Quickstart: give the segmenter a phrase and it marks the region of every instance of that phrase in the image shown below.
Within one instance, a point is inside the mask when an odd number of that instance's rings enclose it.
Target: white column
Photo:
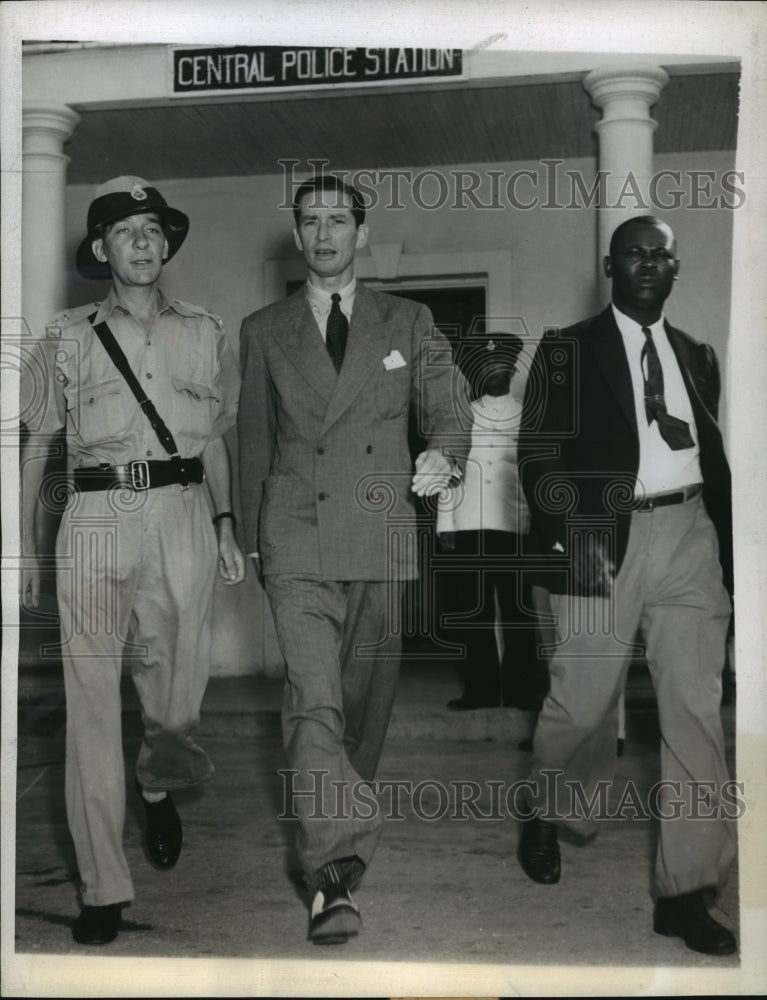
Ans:
[[[34,336],[41,336],[47,319],[66,305],[66,279],[65,204],[66,171],[70,159],[63,152],[63,146],[71,137],[80,120],[79,115],[67,106],[34,104],[22,107],[22,143],[23,165],[22,197],[22,304],[24,317]]]
[[[595,105],[603,111],[602,119],[595,126],[599,141],[599,171],[605,175],[603,194],[599,209],[598,234],[598,252],[599,272],[603,278],[601,262],[608,250],[610,236],[618,224],[633,215],[654,214],[647,193],[653,170],[653,137],[657,124],[650,115],[650,110],[657,102],[669,78],[665,70],[657,66],[600,67],[589,73],[583,82]]]

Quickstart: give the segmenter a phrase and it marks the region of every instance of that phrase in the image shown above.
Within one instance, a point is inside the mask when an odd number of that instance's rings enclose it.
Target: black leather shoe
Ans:
[[[522,820],[522,830],[518,848],[518,860],[523,870],[532,880],[541,884],[554,884],[559,881],[561,873],[561,863],[558,842],[558,831],[555,825],[537,818]]]
[[[175,866],[180,856],[183,838],[182,824],[169,791],[164,798],[156,803],[149,802],[141,795],[145,809],[147,821],[145,836],[145,845],[148,856],[153,865],[160,870],[167,870]]]
[[[361,919],[358,906],[354,903],[348,889],[340,885],[330,885],[316,892],[312,902],[310,925],[308,937],[317,945],[329,945],[346,943],[350,937],[358,934],[361,924]]]
[[[91,906],[87,905],[83,907],[73,927],[73,936],[75,941],[80,944],[102,945],[110,943],[117,937],[121,921],[121,904],[117,903],[100,906]]]
[[[697,952],[710,955],[728,955],[737,951],[737,943],[733,934],[709,914],[702,890],[681,895],[657,899],[653,928],[656,933],[664,935],[681,937],[688,948]]]
[[[500,706],[499,700],[486,699],[486,700],[470,698],[464,697],[449,700],[447,704],[447,708],[453,711],[463,711],[481,708],[495,708]]]

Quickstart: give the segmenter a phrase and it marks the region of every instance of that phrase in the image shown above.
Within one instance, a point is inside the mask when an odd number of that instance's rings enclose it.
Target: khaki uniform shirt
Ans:
[[[168,455],[124,379],[92,330],[87,318],[95,312],[94,324],[105,320],[120,345],[136,377],[174,437],[181,457],[199,457],[208,442],[222,435],[236,417],[240,381],[236,361],[227,341],[221,320],[203,308],[176,300],[169,301],[158,288],[159,311],[149,331],[118,302],[113,288],[105,301],[59,313],[47,326],[45,341],[39,342],[36,359],[22,376],[22,413],[29,429],[50,434],[66,426],[69,469],[107,464],[114,465],[142,459],[168,460]]]

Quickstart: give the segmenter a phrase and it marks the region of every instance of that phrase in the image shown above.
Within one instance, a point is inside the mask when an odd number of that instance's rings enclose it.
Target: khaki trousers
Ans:
[[[77,855],[84,904],[100,905],[131,900],[134,892],[122,845],[126,791],[121,732],[121,677],[123,658],[130,668],[141,705],[144,733],[136,766],[137,781],[148,789],[163,790],[195,785],[214,770],[205,752],[192,739],[210,669],[210,615],[217,551],[208,502],[202,486],[171,486],[139,493],[109,491],[75,494],[62,520],[57,539],[57,593],[60,612],[67,713],[66,774],[65,789],[68,820]]]
[[[655,810],[661,817],[654,883],[659,896],[675,895],[707,887],[722,888],[735,855],[736,841],[732,810],[723,807],[721,792],[728,780],[720,714],[721,680],[731,605],[722,581],[717,538],[700,496],[682,504],[633,513],[627,553],[609,598],[584,598],[550,594],[551,610],[558,616],[557,643],[550,662],[551,688],[538,719],[530,776],[535,791],[531,797],[543,817],[585,836],[597,831],[600,820],[577,806],[573,784],[589,802],[597,793],[600,782],[612,782],[615,767],[619,702],[637,629],[641,629],[657,700],[661,735],[661,778]]]

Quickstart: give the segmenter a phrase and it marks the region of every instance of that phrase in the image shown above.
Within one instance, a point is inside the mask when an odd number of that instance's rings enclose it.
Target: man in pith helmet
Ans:
[[[193,738],[211,661],[210,617],[216,569],[227,586],[244,579],[244,559],[235,539],[228,450],[222,435],[235,419],[240,377],[220,320],[206,309],[166,297],[158,285],[164,263],[177,253],[190,229],[187,215],[169,206],[158,190],[142,178],[122,175],[99,186],[88,210],[87,233],[77,252],[77,268],[86,279],[112,279],[104,300],[60,313],[50,322],[23,375],[22,390],[28,434],[22,451],[23,541],[22,601],[31,608],[39,604],[40,578],[36,524],[40,505],[46,503],[45,460],[54,435],[65,428],[69,495],[56,542],[57,587],[67,708],[66,805],[81,878],[83,906],[72,933],[81,944],[108,944],[119,932],[122,906],[133,898],[133,887],[122,845],[126,798],[120,722],[122,665],[130,670],[140,702],[144,730],[135,770],[136,786],[146,810],[145,846],[150,861],[160,870],[174,867],[182,847],[182,826],[171,791],[196,785],[214,770],[209,758]]]

